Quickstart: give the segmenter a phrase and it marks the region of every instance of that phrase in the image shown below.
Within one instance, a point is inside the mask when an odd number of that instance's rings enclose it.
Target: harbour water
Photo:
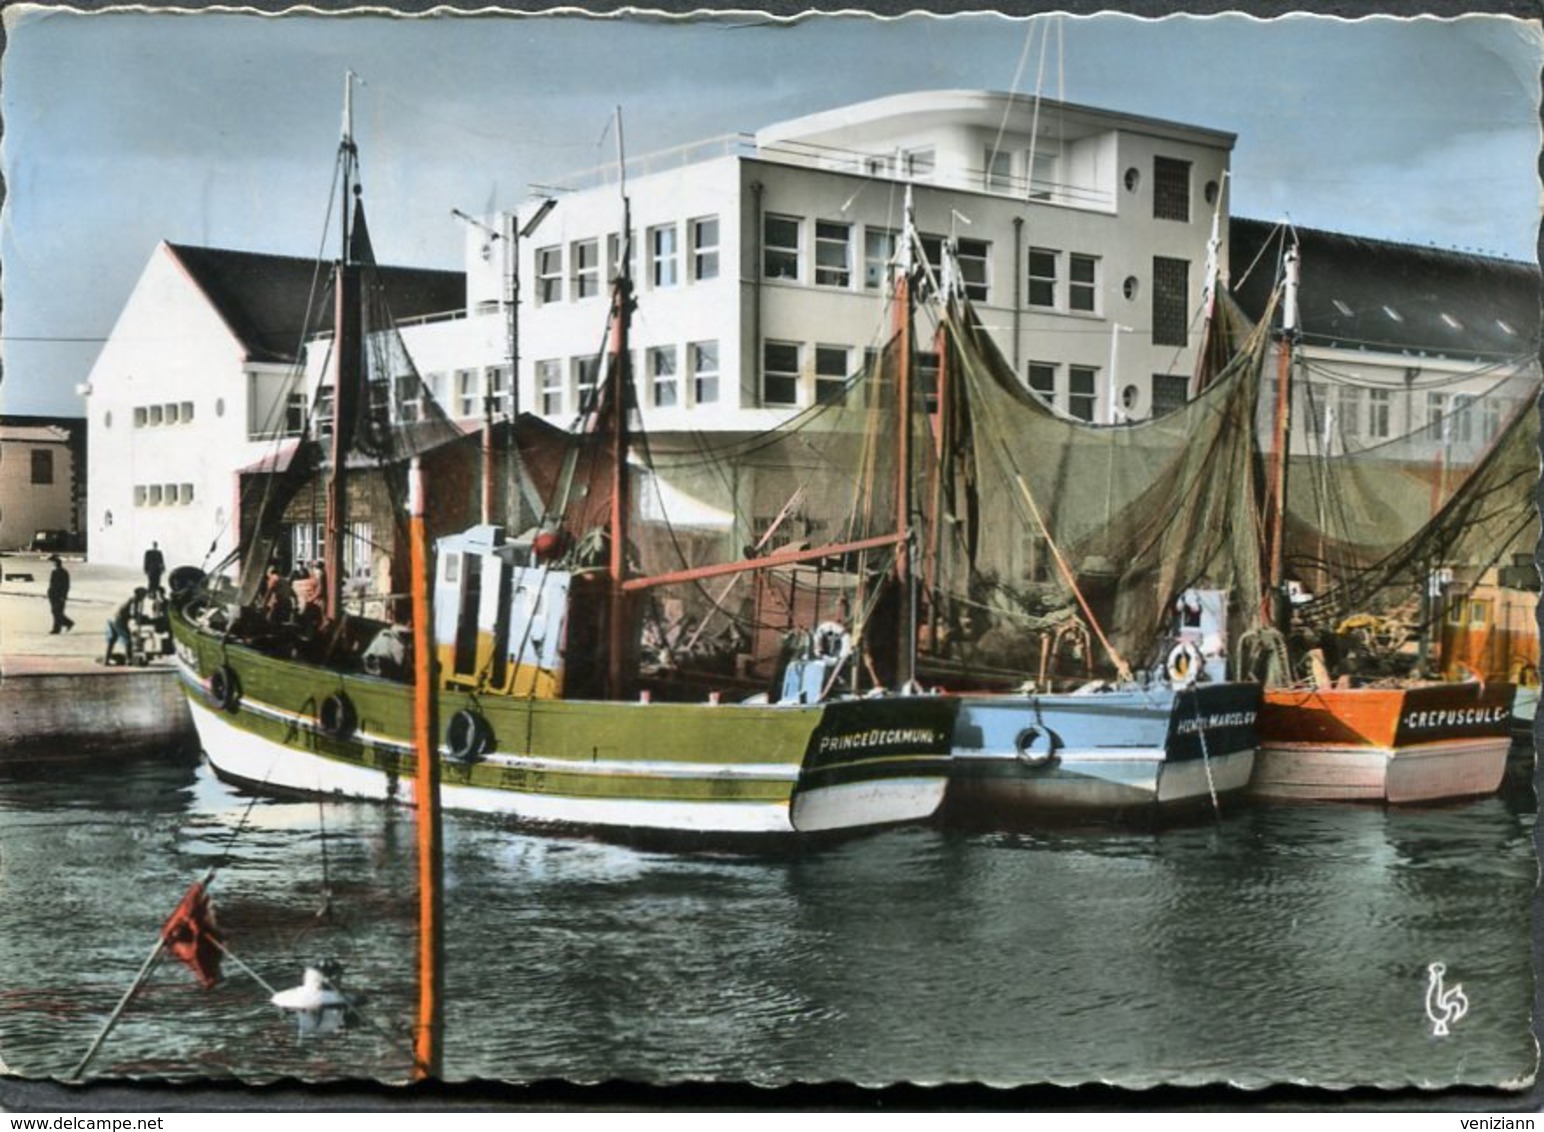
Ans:
[[[1179,1085],[1522,1086],[1534,1076],[1532,922],[1536,876],[1532,751],[1517,751],[1502,795],[1458,804],[1412,809],[1327,805],[1251,807],[1163,832],[890,830],[791,857],[675,854],[515,832],[487,819],[446,816],[446,1075],[451,1080],[675,1081]],[[367,805],[254,800],[222,785],[196,760],[181,758],[0,765],[0,1058],[21,1078],[63,1078],[82,1056],[153,946],[159,927],[189,884],[213,867],[216,914],[232,952],[273,988],[298,985],[304,965],[331,958],[343,964],[343,986],[363,999],[362,1020],[337,1036],[301,1039],[256,979],[227,960],[223,983],[204,991],[180,963],[163,962],[91,1064],[87,1078],[405,1080],[415,998],[416,874],[413,814]],[[1436,1035],[1425,1006],[1432,962],[1463,987],[1471,1007],[1445,1037]]]

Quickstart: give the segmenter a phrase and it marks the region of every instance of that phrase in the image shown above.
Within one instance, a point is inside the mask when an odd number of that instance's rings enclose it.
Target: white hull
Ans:
[[[1396,748],[1387,747],[1274,744],[1262,743],[1249,789],[1253,796],[1275,800],[1384,801],[1396,804],[1485,795],[1496,791],[1504,774],[1510,742],[1505,738],[1481,738]]]

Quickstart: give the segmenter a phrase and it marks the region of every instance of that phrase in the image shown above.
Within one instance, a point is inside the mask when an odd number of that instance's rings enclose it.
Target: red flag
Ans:
[[[222,954],[219,946],[220,936],[214,917],[212,905],[202,882],[194,882],[161,930],[163,944],[168,952],[191,967],[201,984],[207,988],[219,981]]]

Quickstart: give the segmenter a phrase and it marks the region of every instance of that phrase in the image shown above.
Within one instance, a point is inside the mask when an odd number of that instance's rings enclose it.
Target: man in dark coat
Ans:
[[[143,560],[143,568],[147,578],[149,593],[157,593],[160,589],[160,581],[165,569],[164,557],[158,546],[158,542],[153,541],[151,547],[145,552]]]
[[[73,629],[75,622],[66,615],[65,610],[70,588],[70,574],[63,566],[60,558],[56,555],[49,558],[54,567],[50,575],[47,593],[53,620],[53,626],[49,633],[54,634]]]

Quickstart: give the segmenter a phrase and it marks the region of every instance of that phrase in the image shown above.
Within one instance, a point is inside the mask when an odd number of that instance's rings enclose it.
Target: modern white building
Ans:
[[[836,390],[888,333],[890,316],[882,300],[909,188],[927,255],[937,269],[942,242],[953,238],[969,296],[1022,379],[1063,411],[1087,420],[1139,419],[1182,398],[1195,360],[1209,239],[1224,189],[1233,134],[996,92],[905,93],[628,162],[625,187],[631,206],[633,271],[638,302],[633,331],[644,421],[649,430],[765,430]],[[407,333],[409,347],[440,386],[459,398],[467,371],[518,354],[518,406],[558,423],[571,422],[595,384],[609,295],[622,247],[622,187],[614,167],[575,178],[488,227],[468,227],[469,326],[459,332],[480,344],[451,361],[452,326]],[[518,319],[510,319],[510,298],[519,287]],[[1112,387],[1111,360],[1124,376]]]
[[[235,547],[236,470],[264,458],[301,431],[310,403],[303,370],[308,311],[318,302],[328,325],[325,269],[306,259],[162,243],[151,255],[91,371],[86,393],[89,452],[86,529],[93,561],[136,566],[153,540],[159,543],[169,564],[213,564]],[[385,268],[396,309],[410,317],[465,308],[462,274]]]

